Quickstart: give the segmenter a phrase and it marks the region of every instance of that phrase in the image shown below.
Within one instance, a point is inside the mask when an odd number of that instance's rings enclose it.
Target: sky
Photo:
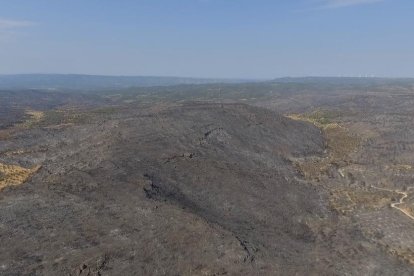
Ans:
[[[112,75],[174,76],[221,78],[257,78],[264,79],[291,76],[366,76],[389,77],[414,77],[414,0],[409,0],[0,0],[0,74],[35,73],[66,73]]]

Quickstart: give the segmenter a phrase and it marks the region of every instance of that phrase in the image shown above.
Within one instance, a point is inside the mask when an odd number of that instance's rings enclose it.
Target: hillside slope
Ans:
[[[326,207],[327,201],[322,190],[301,180],[289,158],[318,155],[322,156],[325,149],[325,140],[319,129],[307,123],[294,121],[267,110],[240,104],[202,104],[192,103],[178,106],[162,106],[148,110],[126,109],[107,118],[98,118],[85,124],[61,128],[45,127],[21,133],[10,143],[2,144],[12,152],[24,147],[27,151],[18,160],[13,157],[2,157],[2,162],[20,162],[26,166],[42,165],[41,169],[26,183],[20,186],[4,189],[0,194],[0,241],[4,249],[0,254],[1,271],[9,276],[34,273],[44,275],[153,275],[284,275],[305,274],[378,273],[405,272],[406,266],[366,243],[363,236],[350,224],[345,227],[339,224],[335,215]]]

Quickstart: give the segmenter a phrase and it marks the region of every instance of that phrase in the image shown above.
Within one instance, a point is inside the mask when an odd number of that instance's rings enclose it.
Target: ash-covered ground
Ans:
[[[316,82],[194,85],[82,93],[6,91],[0,92],[1,106],[10,111],[1,113],[0,148],[0,274],[5,275],[410,275],[414,273],[414,228],[413,211],[414,175],[413,144],[414,86],[406,80],[368,83],[315,80]]]

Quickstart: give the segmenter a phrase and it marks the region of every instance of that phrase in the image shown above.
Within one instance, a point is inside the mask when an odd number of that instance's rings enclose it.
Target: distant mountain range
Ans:
[[[389,78],[370,78],[364,77],[360,78],[354,77],[292,77],[278,78],[271,80],[239,79],[197,78],[175,77],[145,76],[112,76],[92,75],[70,74],[15,74],[13,75],[0,75],[0,89],[31,89],[64,90],[95,90],[124,89],[138,87],[143,87],[166,86],[192,84],[192,85],[203,84],[231,84],[253,82],[258,82],[288,84],[321,85],[346,85],[355,85],[359,86],[392,84],[397,85],[413,85],[414,79],[404,78],[395,79]]]
[[[199,84],[222,83],[234,83],[245,82],[248,80],[234,79],[214,79],[171,77],[141,76],[109,76],[91,75],[69,74],[18,74],[14,75],[0,75],[0,89],[67,89],[80,90],[111,89],[118,89],[136,87],[163,86],[186,84]]]

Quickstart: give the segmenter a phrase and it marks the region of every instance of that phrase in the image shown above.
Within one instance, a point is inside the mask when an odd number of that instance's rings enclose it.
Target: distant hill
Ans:
[[[221,83],[231,83],[244,82],[247,80],[225,79],[212,79],[192,78],[170,77],[140,76],[107,76],[93,75],[65,74],[19,74],[15,75],[0,75],[0,89],[61,89],[86,90],[122,88],[159,86],[164,86],[184,84],[198,84]]]
[[[414,78],[367,78],[345,77],[292,77],[278,78],[271,80],[237,79],[193,78],[179,77],[141,76],[112,76],[92,75],[70,74],[17,74],[13,75],[0,75],[0,90],[32,89],[51,90],[80,90],[84,91],[105,90],[127,90],[137,88],[174,86],[181,85],[212,85],[219,86],[224,89],[234,85],[234,88],[238,88],[248,89],[255,88],[256,92],[257,85],[262,86],[272,86],[275,90],[275,85],[280,89],[289,91],[306,88],[307,89],[313,88],[318,90],[322,89],[355,88],[365,88],[375,86],[399,86],[412,88],[414,82]],[[180,90],[189,88],[180,87]]]
[[[414,78],[390,78],[368,77],[309,77],[291,77],[277,78],[271,81],[277,83],[290,83],[313,84],[319,84],[324,83],[322,84],[339,85],[381,85],[388,84],[386,85],[393,84],[411,84],[414,82]]]

